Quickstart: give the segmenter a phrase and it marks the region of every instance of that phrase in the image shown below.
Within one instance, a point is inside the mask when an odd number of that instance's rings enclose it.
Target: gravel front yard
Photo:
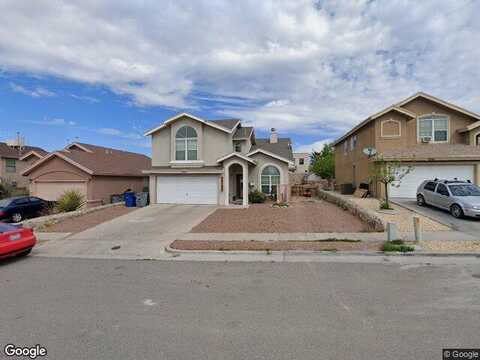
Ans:
[[[426,251],[439,252],[480,252],[480,240],[473,241],[463,240],[452,240],[450,241],[422,241],[418,244]]]
[[[378,216],[382,218],[386,222],[390,222],[395,223],[398,227],[399,232],[413,232],[413,217],[416,216],[420,217],[423,227],[423,231],[427,232],[440,231],[448,231],[452,229],[427,217],[421,215],[391,203],[391,207],[395,210],[395,214],[386,214],[379,211],[379,200],[371,198],[366,198],[366,199],[351,197],[350,200],[365,208],[375,211]]]
[[[79,216],[66,219],[54,224],[42,228],[41,232],[77,233],[85,230],[135,210],[138,208],[129,208],[119,205],[106,208]]]
[[[243,250],[256,251],[282,251],[295,250],[318,251],[380,251],[383,243],[382,241],[355,242],[349,241],[212,241],[190,240],[176,240],[169,247],[180,250],[205,250],[228,251],[239,251]]]
[[[190,232],[197,233],[291,233],[300,232],[304,233],[353,232],[367,232],[371,230],[358,218],[333,204],[323,201],[315,201],[308,201],[292,202],[288,208],[275,208],[270,204],[252,204],[248,209],[218,209],[201,223],[193,228]]]

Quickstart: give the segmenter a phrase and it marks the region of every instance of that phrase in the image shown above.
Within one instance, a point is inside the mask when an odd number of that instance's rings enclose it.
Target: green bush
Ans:
[[[252,203],[264,203],[266,199],[266,195],[261,192],[257,190],[256,190],[249,192],[249,202]]]
[[[414,247],[409,245],[406,245],[403,240],[395,240],[393,241],[385,242],[382,247],[382,251],[387,252],[412,252],[414,251]]]
[[[84,197],[78,191],[74,190],[69,190],[64,193],[57,201],[57,210],[60,212],[68,212],[77,210],[84,205]]]

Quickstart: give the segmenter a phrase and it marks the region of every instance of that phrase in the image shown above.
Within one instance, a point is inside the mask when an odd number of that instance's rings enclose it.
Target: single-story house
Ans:
[[[148,186],[148,177],[142,171],[151,167],[151,159],[145,155],[89,144],[76,142],[69,145],[63,150],[50,153],[23,171],[22,175],[28,177],[31,196],[36,196],[46,200],[55,201],[67,190],[76,190],[84,196],[88,207],[109,203],[113,194],[121,194],[128,189],[139,192]]]

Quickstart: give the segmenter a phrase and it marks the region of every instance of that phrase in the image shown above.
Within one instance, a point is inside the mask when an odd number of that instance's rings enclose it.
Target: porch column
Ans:
[[[243,173],[242,171],[243,183],[243,188],[242,192],[243,196],[243,200],[242,204],[244,207],[248,206],[248,186],[249,182],[248,173],[248,164],[243,164],[242,167]]]
[[[474,181],[475,185],[480,186],[480,164],[475,164],[474,167]]]
[[[224,165],[224,197],[225,205],[228,206],[229,206],[229,165],[228,163],[225,167]]]

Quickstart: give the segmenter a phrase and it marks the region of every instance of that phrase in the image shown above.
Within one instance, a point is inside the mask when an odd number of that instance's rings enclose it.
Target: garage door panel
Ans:
[[[190,176],[187,175],[183,176],[157,176],[157,203],[164,203],[187,204],[217,204],[218,192],[218,176],[204,175],[206,176],[192,175]]]
[[[87,191],[87,187],[85,182],[35,182],[35,195],[45,200],[52,201],[57,201],[59,197],[63,195],[67,191],[73,190],[78,192],[86,198]]]
[[[474,169],[473,165],[416,165],[411,170],[399,183],[399,187],[393,186],[389,186],[389,193],[390,197],[415,198],[416,196],[416,191],[419,185],[425,180],[438,178],[439,179],[449,179],[457,178],[461,180],[471,180],[473,183],[474,177]]]

